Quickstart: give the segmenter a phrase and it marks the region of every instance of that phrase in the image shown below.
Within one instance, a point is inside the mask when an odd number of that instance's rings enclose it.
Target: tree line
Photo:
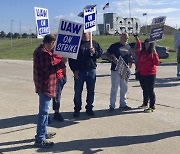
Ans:
[[[6,34],[4,31],[1,31],[0,34],[0,38],[3,39],[7,38],[12,39],[10,38],[14,39],[25,38],[32,38],[30,37],[35,38],[37,37],[36,34],[32,33],[31,34],[23,33],[22,34],[18,33],[12,33],[10,32]]]

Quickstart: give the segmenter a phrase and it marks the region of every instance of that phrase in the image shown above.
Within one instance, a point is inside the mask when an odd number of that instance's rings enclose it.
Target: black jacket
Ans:
[[[95,41],[91,42],[93,43],[93,46],[95,50],[95,55],[94,53],[92,57],[89,50],[90,50],[90,41],[81,41],[81,44],[79,50],[78,55],[76,60],[74,59],[69,58],[69,64],[70,68],[73,72],[76,71],[81,71],[95,69],[97,66],[96,61],[97,61],[96,59],[100,57],[101,57],[102,51],[102,50],[99,44]]]

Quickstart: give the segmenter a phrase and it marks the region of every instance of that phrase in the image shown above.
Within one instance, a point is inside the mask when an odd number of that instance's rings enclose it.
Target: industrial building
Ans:
[[[111,35],[119,35],[123,33],[123,32],[127,32],[129,34],[133,34],[140,33],[140,20],[137,18],[123,18],[116,15],[118,14],[114,13],[105,13],[103,16],[103,20],[104,20],[103,24],[98,24],[99,33],[100,35],[104,34]]]

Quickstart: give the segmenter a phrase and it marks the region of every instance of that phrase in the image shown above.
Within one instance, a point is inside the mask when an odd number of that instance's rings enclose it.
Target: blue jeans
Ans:
[[[74,78],[74,93],[75,91],[74,98],[74,110],[78,112],[81,110],[82,102],[82,94],[84,82],[86,82],[87,94],[86,101],[87,105],[86,106],[86,110],[92,110],[93,106],[92,103],[93,105],[94,99],[94,93],[96,78],[96,70],[94,69],[90,70],[84,71],[79,71],[78,76],[79,74],[79,78],[77,79]]]
[[[38,93],[39,97],[39,111],[38,115],[37,130],[36,141],[41,141],[46,139],[45,135],[47,134],[48,117],[48,110],[49,112],[51,98],[41,93]]]
[[[67,80],[67,78],[65,77],[62,78],[57,80],[56,92],[56,96],[57,97],[53,98],[53,110],[55,110],[55,111],[60,109],[60,104],[61,94],[64,86]]]
[[[126,82],[122,79],[120,77],[117,71],[111,71],[111,86],[110,99],[110,103],[109,107],[111,108],[115,108],[115,104],[117,95],[118,88],[120,85],[120,94],[119,107],[124,107],[128,104],[127,103],[126,97],[128,88],[127,85],[128,83]]]

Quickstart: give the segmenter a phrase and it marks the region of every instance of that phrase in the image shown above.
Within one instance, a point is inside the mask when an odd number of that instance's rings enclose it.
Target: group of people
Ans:
[[[66,68],[67,58],[57,55],[53,54],[53,50],[55,45],[55,39],[56,41],[55,35],[49,34],[44,37],[43,42],[39,47],[35,49],[33,56],[33,75],[36,92],[39,97],[39,110],[37,124],[37,128],[35,138],[35,146],[38,147],[47,148],[51,147],[55,144],[46,140],[52,138],[57,134],[53,132],[49,133],[48,134],[47,130],[48,120],[50,123],[50,119],[48,117],[48,113],[50,106],[51,99],[53,100],[54,120],[63,121],[63,118],[59,111],[60,109],[60,102],[62,89],[66,82]],[[118,62],[120,55],[124,61],[129,68],[131,68],[133,61],[133,57],[137,57],[136,60],[136,70],[139,74],[139,79],[141,87],[143,91],[143,104],[138,108],[144,108],[147,113],[155,111],[155,98],[154,87],[156,75],[156,67],[159,63],[159,59],[154,46],[154,43],[150,43],[148,39],[146,39],[143,46],[138,38],[136,44],[134,51],[136,51],[136,56],[135,56],[133,51],[128,44],[128,39],[129,37],[127,33],[123,33],[120,37],[120,41],[111,45],[107,50],[106,54],[107,58],[111,61],[111,87],[110,98],[109,111],[113,112],[115,108],[115,105],[118,88],[120,85],[120,93],[119,110],[128,110],[132,109],[127,104],[126,96],[128,88],[128,82],[121,78],[116,70],[116,66]],[[94,98],[94,94],[96,79],[96,74],[97,60],[101,55],[103,51],[100,46],[96,41],[92,41],[92,47],[90,44],[90,33],[83,33],[81,42],[78,54],[77,59],[68,59],[70,69],[72,70],[74,77],[74,109],[73,116],[76,118],[80,116],[80,112],[82,108],[82,96],[83,86],[85,82],[86,84],[87,93],[86,100],[86,114],[90,116],[94,116],[93,106]],[[148,103],[150,104],[148,109]]]

